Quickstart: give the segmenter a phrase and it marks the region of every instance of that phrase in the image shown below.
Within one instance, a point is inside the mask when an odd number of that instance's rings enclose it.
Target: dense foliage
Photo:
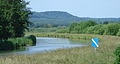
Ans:
[[[33,35],[31,35],[27,38],[30,39],[31,39],[33,43],[32,44],[32,45],[36,45],[36,37]]]
[[[100,24],[98,25],[92,26],[85,29],[84,32],[84,33],[91,34],[98,34],[103,35],[104,31],[104,27],[105,25]]]
[[[116,51],[115,49],[116,60],[114,64],[120,64],[120,45],[119,47],[117,47]]]
[[[117,36],[120,36],[120,28],[119,31],[117,34]]]
[[[114,24],[109,24],[105,26],[105,29],[104,32],[105,30],[104,35],[117,35],[118,32],[120,28],[120,23],[112,23]]]
[[[69,31],[67,28],[62,30],[61,32],[61,30],[57,30],[58,32],[56,33],[71,33],[84,34],[93,34],[106,35],[115,35],[120,36],[120,23],[116,23],[102,24],[97,24],[96,22],[92,21],[83,21],[85,22],[76,23],[72,23],[69,28]]]
[[[28,21],[29,17],[29,15],[32,13],[28,10],[30,9],[25,6],[29,3],[27,2],[26,2],[23,0],[0,0],[0,39],[7,39],[13,37],[11,38],[16,37],[20,37],[24,36],[24,32],[27,27],[28,27],[29,23]]]
[[[69,29],[69,33],[83,33],[84,32],[84,28],[85,29],[92,26],[96,25],[97,23],[93,21],[88,21],[84,22],[76,23],[71,24],[71,25]]]
[[[30,37],[25,37],[15,38],[11,38],[7,40],[0,40],[0,50],[6,51],[4,50],[11,50],[18,49],[22,47],[26,46],[30,45],[28,46],[32,45],[36,45],[36,37],[32,35],[28,36]]]

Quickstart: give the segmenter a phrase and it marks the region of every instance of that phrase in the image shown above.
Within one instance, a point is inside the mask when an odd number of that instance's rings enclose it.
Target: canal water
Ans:
[[[22,50],[12,51],[0,53],[0,55],[9,55],[22,54],[31,54],[44,52],[49,51],[60,49],[66,48],[79,47],[87,46],[85,43],[90,41],[85,41],[75,40],[63,38],[57,38],[43,37],[37,37],[37,41],[36,46],[29,46]]]

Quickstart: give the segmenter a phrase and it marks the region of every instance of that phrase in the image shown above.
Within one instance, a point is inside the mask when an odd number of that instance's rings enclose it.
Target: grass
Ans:
[[[57,28],[58,29],[60,28],[53,27],[51,28],[32,28],[30,31],[30,32],[35,33],[51,33],[56,32]]]
[[[36,37],[32,35],[25,37],[14,38],[10,38],[7,40],[0,40],[0,51],[6,51],[15,50],[21,48],[22,48],[29,45],[29,46],[36,45]]]
[[[92,38],[97,38],[95,37],[99,38],[100,38],[100,37],[89,35],[88,37],[88,34],[71,34],[65,33],[67,34],[62,33],[64,34],[54,33],[44,33],[38,34],[40,33],[36,34],[38,33],[34,34],[36,37],[50,37],[63,38],[76,39],[81,39],[88,40]]]
[[[71,34],[73,38],[74,35],[74,39],[76,35],[79,36],[83,37],[81,36],[95,37],[99,37],[101,39],[100,42],[100,47],[96,49],[96,52],[94,48],[90,46],[88,47],[80,47],[65,49],[61,49],[49,52],[44,53],[40,53],[28,55],[13,55],[0,57],[0,64],[114,64],[114,63],[116,56],[115,57],[114,52],[117,46],[118,47],[120,44],[120,37],[114,36],[109,36],[93,35],[85,34],[79,35],[77,34],[73,35],[75,34]],[[59,35],[61,35],[60,33]],[[62,35],[64,35],[63,33]],[[68,33],[67,35],[69,35]]]

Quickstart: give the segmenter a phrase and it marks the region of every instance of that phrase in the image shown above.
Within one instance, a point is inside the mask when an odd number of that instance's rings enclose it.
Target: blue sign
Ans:
[[[97,38],[93,38],[92,41],[92,47],[99,47],[98,42],[99,44],[99,39]]]

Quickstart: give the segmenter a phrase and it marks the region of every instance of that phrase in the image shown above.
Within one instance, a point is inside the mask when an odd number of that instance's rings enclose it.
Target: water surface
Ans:
[[[56,38],[42,37],[37,37],[37,41],[36,46],[29,46],[24,49],[25,50],[19,51],[15,51],[5,52],[7,53],[3,52],[5,53],[0,53],[0,55],[8,55],[21,54],[31,54],[43,52],[48,51],[59,49],[68,48],[74,47],[78,47],[87,46],[85,43],[85,41],[74,40],[62,38]]]

